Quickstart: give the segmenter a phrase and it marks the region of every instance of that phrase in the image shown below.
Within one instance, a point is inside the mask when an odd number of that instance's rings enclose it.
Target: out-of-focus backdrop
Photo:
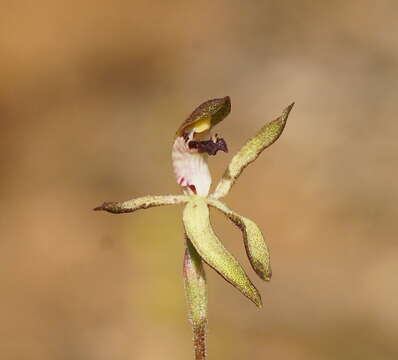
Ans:
[[[261,283],[249,267],[239,231],[215,212],[215,228],[227,247],[239,258],[262,293],[265,308],[259,310],[208,268],[210,317],[209,350],[211,359],[393,359],[398,356],[397,219],[398,178],[397,109],[398,79],[397,1],[250,1],[116,1],[75,1],[2,2],[0,17],[0,170],[0,358],[10,360],[188,359],[192,357],[191,332],[187,321],[181,270],[183,248],[181,207],[164,207],[118,216],[90,211],[104,200],[124,200],[142,195],[180,193],[171,169],[170,151],[175,130],[196,105],[212,97],[232,96],[232,114],[216,129],[229,143],[230,152],[210,160],[215,183],[234,152],[265,122],[274,119],[289,102],[296,101],[283,136],[245,171],[226,200],[234,210],[256,221],[265,232],[271,251],[274,275],[271,283]]]

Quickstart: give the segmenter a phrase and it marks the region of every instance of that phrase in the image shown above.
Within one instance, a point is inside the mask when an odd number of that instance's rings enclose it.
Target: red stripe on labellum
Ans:
[[[188,185],[188,186],[192,192],[196,195],[197,193],[195,185]]]

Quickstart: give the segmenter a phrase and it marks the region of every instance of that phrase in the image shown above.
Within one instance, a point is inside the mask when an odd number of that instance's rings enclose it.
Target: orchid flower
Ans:
[[[106,202],[94,209],[106,211],[114,214],[129,213],[138,210],[162,205],[185,204],[183,215],[186,245],[183,266],[183,273],[190,320],[193,328],[195,360],[206,360],[207,301],[206,279],[203,264],[205,262],[258,307],[263,306],[259,292],[237,260],[226,249],[215,233],[210,222],[209,207],[215,208],[221,212],[242,231],[244,244],[251,266],[261,279],[269,281],[272,275],[269,252],[260,229],[255,223],[231,210],[220,198],[225,197],[244,169],[260,155],[262,151],[275,142],[283,131],[289,114],[294,104],[289,105],[277,119],[264,125],[235,155],[230,162],[214,192],[209,195],[211,184],[211,178],[207,163],[208,156],[216,155],[218,151],[228,152],[226,141],[217,135],[212,136],[210,130],[230,113],[231,106],[230,97],[208,100],[199,106],[184,122],[177,131],[172,148],[172,160],[177,182],[182,188],[184,195],[146,196],[123,202]]]

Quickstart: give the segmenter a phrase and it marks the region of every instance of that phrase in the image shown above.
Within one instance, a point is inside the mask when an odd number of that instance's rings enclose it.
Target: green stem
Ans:
[[[206,279],[203,267],[203,263],[201,258],[186,235],[186,247],[183,268],[185,289],[189,315],[189,319],[192,325],[195,356],[195,360],[206,360],[206,342],[207,320],[207,298]]]

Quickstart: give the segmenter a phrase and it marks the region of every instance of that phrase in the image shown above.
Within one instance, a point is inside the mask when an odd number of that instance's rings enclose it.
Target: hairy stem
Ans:
[[[207,296],[206,279],[203,267],[203,263],[201,258],[186,235],[186,247],[183,268],[185,289],[190,321],[192,325],[195,356],[195,360],[206,360],[206,342],[207,320]]]

